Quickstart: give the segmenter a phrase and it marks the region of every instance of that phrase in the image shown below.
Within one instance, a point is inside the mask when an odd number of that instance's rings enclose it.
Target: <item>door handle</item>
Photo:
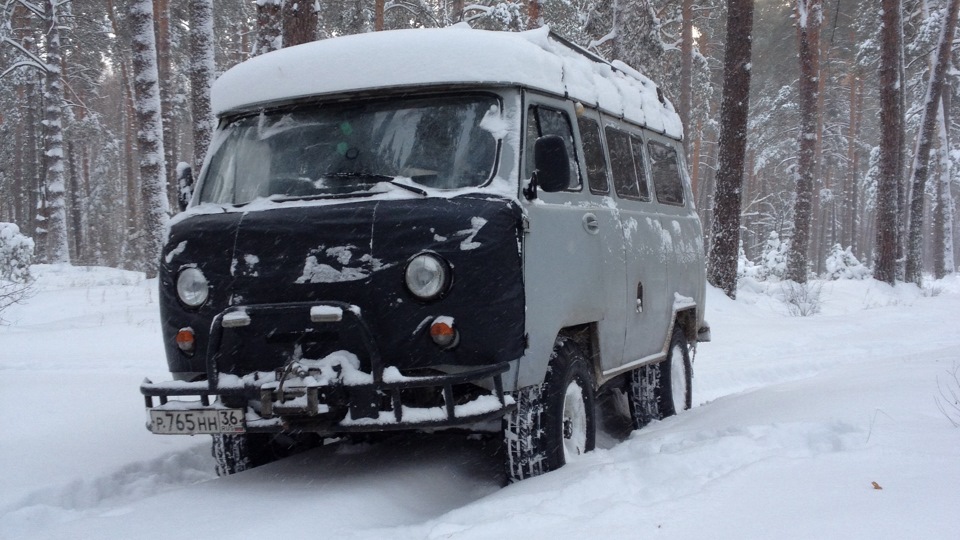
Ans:
[[[582,221],[585,230],[590,234],[597,234],[600,229],[600,225],[598,220],[596,216],[592,213],[588,213],[583,216]]]

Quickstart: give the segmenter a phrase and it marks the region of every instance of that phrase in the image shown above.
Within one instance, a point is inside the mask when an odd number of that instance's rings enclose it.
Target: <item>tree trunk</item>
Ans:
[[[798,46],[801,76],[799,93],[800,123],[798,168],[794,215],[795,225],[789,253],[786,277],[798,283],[806,283],[808,270],[808,250],[810,246],[810,233],[812,217],[812,203],[814,178],[816,167],[819,112],[818,107],[819,84],[819,38],[822,19],[822,9],[821,0],[798,0],[796,5]]]
[[[690,119],[692,107],[692,74],[693,52],[693,0],[682,0],[681,13],[681,59],[680,82],[680,100],[678,106],[678,111],[683,128],[683,147],[688,164],[692,159],[690,141]]]
[[[317,28],[318,18],[312,2],[305,0],[284,0],[282,7],[282,20],[283,48],[311,42],[317,40]]]
[[[543,24],[542,9],[541,0],[528,0],[528,17],[527,28],[532,29],[541,27]],[[461,12],[462,10],[462,2],[461,4]]]
[[[736,297],[737,264],[740,234],[741,193],[743,178],[751,70],[750,69],[753,14],[753,0],[727,0],[728,11],[726,47],[724,57],[724,83],[721,101],[719,149],[719,164],[716,181],[712,243],[709,255],[708,280],[732,298]]]
[[[941,30],[935,65],[931,71],[912,170],[910,213],[909,220],[909,230],[905,271],[905,280],[920,285],[922,278],[922,266],[923,216],[926,181],[929,174],[929,156],[934,137],[934,130],[937,125],[937,114],[941,106],[941,95],[950,59],[951,48],[960,5],[960,0],[950,0]]]
[[[900,109],[902,88],[899,73],[899,60],[901,45],[900,0],[882,0],[882,18],[879,80],[881,136],[877,196],[875,278],[893,285],[896,281],[898,222],[898,185],[900,181],[899,167],[900,139],[902,113]]]
[[[941,163],[940,176],[938,184],[936,211],[934,223],[934,276],[939,279],[955,271],[954,260],[953,226],[955,214],[955,207],[951,191],[952,164],[950,157],[950,144],[947,120],[950,116],[950,92],[946,84],[942,94],[939,120],[940,157]]]
[[[843,199],[845,203],[842,222],[844,231],[843,242],[846,246],[850,246],[855,253],[857,249],[857,229],[858,199],[859,153],[858,148],[860,115],[859,96],[860,76],[858,70],[854,69],[848,77],[849,87],[849,120],[847,146],[847,155],[848,165],[846,182]]]
[[[190,57],[191,105],[193,124],[193,170],[198,174],[210,142],[215,121],[210,108],[210,91],[215,75],[214,51],[213,10],[212,0],[190,0]]]
[[[169,213],[169,206],[166,190],[166,174],[164,158],[163,135],[152,7],[150,0],[135,0],[130,4],[129,14],[133,39],[133,56],[135,103],[138,131],[139,164],[144,208],[144,231],[146,238],[144,244],[144,270],[149,278],[156,276],[163,236],[163,229]]]
[[[283,47],[281,8],[283,0],[266,0],[257,3],[257,38],[255,47],[254,56],[277,50]]]
[[[907,220],[905,214],[907,210],[906,169],[907,144],[906,135],[907,124],[906,117],[908,110],[906,99],[906,91],[901,89],[898,96],[899,102],[898,144],[899,150],[897,157],[897,203],[896,207],[897,233],[895,237],[896,247],[896,278],[902,280],[904,272],[905,246]],[[898,23],[899,27],[898,64],[898,77],[902,84],[906,84],[906,63],[904,45],[904,23],[901,0],[898,8],[899,14]]]
[[[464,2],[463,0],[453,0],[451,3],[452,7],[451,12],[447,14],[449,21],[453,23],[461,22],[463,20]]]
[[[45,183],[48,210],[46,224],[47,234],[46,251],[47,261],[51,263],[70,263],[70,257],[67,232],[67,222],[65,198],[65,174],[63,136],[62,128],[63,86],[61,75],[60,23],[58,13],[58,2],[54,0],[47,0],[44,9],[49,19],[44,21],[45,31],[46,67],[44,101],[44,158],[46,172]]]
[[[384,31],[384,18],[385,0],[375,0],[374,7],[374,31]]]
[[[169,173],[177,162],[175,122],[172,102],[173,84],[171,73],[171,58],[170,15],[169,0],[152,0],[155,27],[158,69],[158,79],[161,101],[161,113],[163,125],[163,141],[165,168]],[[174,201],[177,192],[176,181],[173,174],[168,174],[166,192]]]
[[[30,227],[31,215],[29,188],[33,174],[29,172],[28,164],[35,152],[28,145],[28,130],[31,134],[36,124],[26,121],[25,117],[32,112],[32,104],[27,100],[28,88],[33,71],[29,70],[17,75],[15,81],[15,93],[17,100],[24,106],[15,112],[13,163],[12,173],[14,201],[12,218],[27,235],[33,234]],[[30,18],[24,8],[14,5],[11,18],[15,40],[26,49],[32,49],[33,36],[30,30]]]
[[[68,178],[70,197],[69,215],[71,234],[69,239],[72,243],[73,248],[71,260],[83,261],[84,232],[82,220],[84,199],[82,189],[83,182],[77,162],[77,158],[73,142],[69,141],[67,145],[67,161],[69,173]]]

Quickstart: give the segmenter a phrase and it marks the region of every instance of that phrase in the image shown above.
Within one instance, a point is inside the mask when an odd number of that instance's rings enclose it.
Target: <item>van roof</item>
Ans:
[[[475,30],[458,26],[441,29],[409,29],[359,34],[317,41],[268,53],[234,66],[220,77],[213,86],[211,100],[213,112],[218,115],[301,98],[389,88],[447,85],[484,85],[521,86],[571,98],[679,139],[682,135],[681,123],[673,106],[648,78],[619,61],[609,63],[550,32],[546,27],[524,32],[504,32]]]

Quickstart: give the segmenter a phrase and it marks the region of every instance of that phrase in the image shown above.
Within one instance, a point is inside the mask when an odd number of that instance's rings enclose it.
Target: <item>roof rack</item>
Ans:
[[[598,63],[604,64],[610,67],[614,72],[618,72],[632,77],[633,75],[623,70],[616,67],[612,62],[607,60],[595,53],[582,46],[577,44],[551,29],[549,32],[549,37],[555,40],[562,45],[577,53],[582,55]],[[654,83],[658,99],[662,105],[666,105],[666,99],[664,93],[660,87]]]

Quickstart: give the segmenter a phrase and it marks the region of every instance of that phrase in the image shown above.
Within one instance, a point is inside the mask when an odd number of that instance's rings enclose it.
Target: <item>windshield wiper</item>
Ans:
[[[429,195],[424,189],[414,186],[402,183],[397,180],[397,177],[393,176],[375,173],[360,173],[343,172],[324,175],[325,177],[340,178],[361,178],[374,180],[378,182],[388,183],[392,185],[425,197]]]
[[[419,195],[425,197],[429,194],[424,190],[415,186],[408,185],[400,182],[395,179],[385,181],[390,184],[404,189]]]

